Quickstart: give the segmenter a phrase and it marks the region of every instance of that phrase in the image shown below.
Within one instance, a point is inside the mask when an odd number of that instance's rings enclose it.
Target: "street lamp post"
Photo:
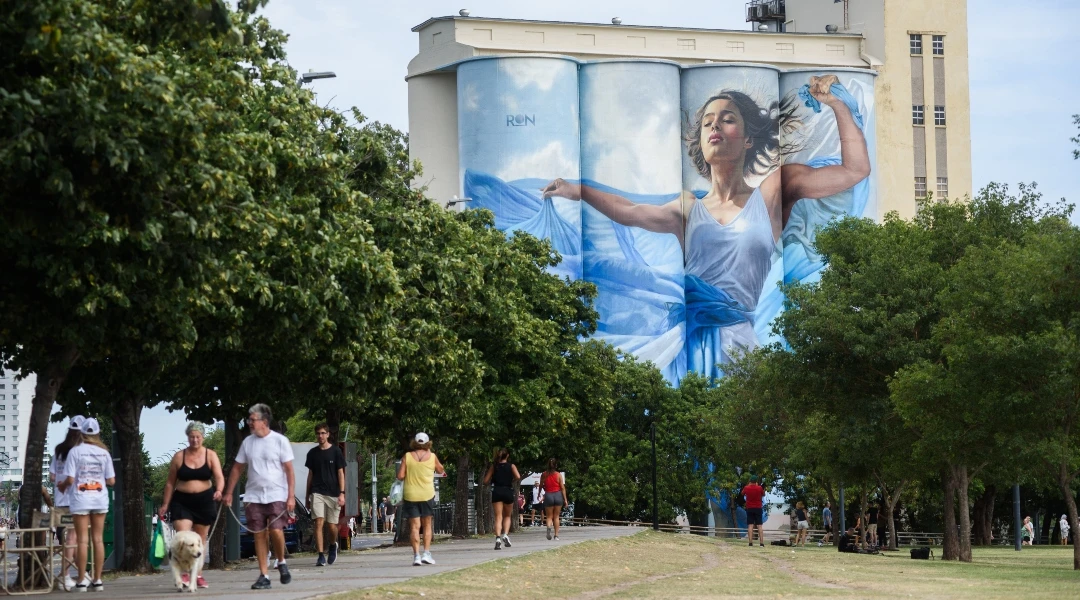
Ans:
[[[317,72],[310,70],[306,73],[301,74],[298,80],[298,85],[309,83],[317,79],[323,79],[336,78],[336,73],[331,71]]]
[[[655,436],[656,431],[655,424],[655,420],[651,424],[651,429],[650,433],[652,449],[652,480],[653,502],[652,510],[653,524],[653,529],[659,531],[658,516],[658,500],[657,477],[656,443]]]

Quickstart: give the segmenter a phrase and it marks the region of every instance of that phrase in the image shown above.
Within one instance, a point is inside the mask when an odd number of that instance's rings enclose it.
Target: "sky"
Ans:
[[[993,180],[1014,187],[1021,182],[1036,182],[1046,201],[1064,198],[1075,203],[1080,197],[1080,161],[1073,160],[1070,138],[1078,134],[1070,115],[1080,112],[1080,79],[1077,75],[1077,43],[1080,39],[1075,24],[1080,21],[1080,3],[1075,0],[1031,0],[1022,3],[999,0],[968,0],[973,182],[977,190]],[[742,1],[669,0],[664,2],[630,3],[607,0],[550,0],[526,3],[489,0],[451,3],[422,0],[395,2],[359,0],[271,0],[263,12],[272,24],[291,35],[287,48],[290,64],[300,71],[335,71],[338,78],[312,82],[320,102],[344,111],[354,106],[369,118],[408,131],[406,65],[418,52],[418,38],[411,28],[432,17],[453,15],[467,7],[473,16],[604,23],[617,16],[626,24],[746,30]],[[150,457],[168,454],[184,443],[184,415],[159,408],[143,411],[143,428]],[[55,444],[63,433],[63,424],[50,426],[50,443]]]

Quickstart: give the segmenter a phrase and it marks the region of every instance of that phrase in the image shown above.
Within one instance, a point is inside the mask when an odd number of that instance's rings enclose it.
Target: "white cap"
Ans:
[[[427,444],[430,440],[429,436],[425,432],[421,432],[416,434],[415,438],[414,438],[417,443],[422,444]]]
[[[77,430],[81,431],[83,423],[85,422],[85,417],[81,415],[77,415],[71,418],[68,429],[71,430]]]
[[[100,433],[101,429],[98,420],[94,418],[88,418],[81,424],[81,432],[87,435],[96,435]]]

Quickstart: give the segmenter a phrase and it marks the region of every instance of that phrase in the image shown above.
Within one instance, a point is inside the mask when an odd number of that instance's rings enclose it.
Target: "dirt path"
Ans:
[[[786,560],[766,555],[764,557],[772,563],[779,571],[788,575],[798,584],[813,587],[829,589],[842,589],[847,590],[852,589],[845,586],[816,579],[806,574],[796,570]]]

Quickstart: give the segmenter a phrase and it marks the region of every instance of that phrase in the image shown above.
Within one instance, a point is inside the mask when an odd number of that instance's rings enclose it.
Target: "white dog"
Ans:
[[[192,531],[178,531],[173,536],[169,550],[169,561],[173,572],[175,585],[178,592],[187,591],[193,593],[196,588],[196,582],[203,564],[203,544],[201,536]],[[182,576],[186,572],[189,576],[188,583],[183,583]]]

